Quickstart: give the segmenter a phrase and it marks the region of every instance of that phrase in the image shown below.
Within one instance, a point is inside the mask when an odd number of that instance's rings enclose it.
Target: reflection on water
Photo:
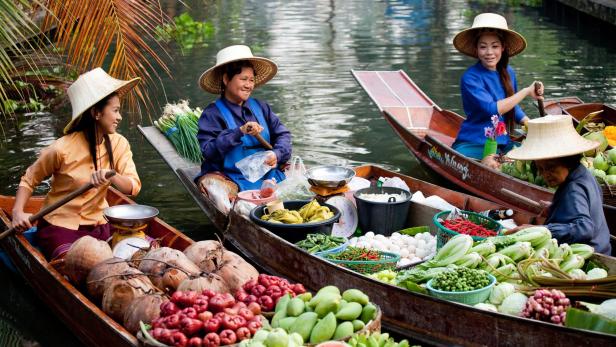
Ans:
[[[264,1],[247,0],[207,1],[187,1],[193,18],[212,21],[217,30],[208,47],[192,49],[188,55],[182,56],[179,49],[173,49],[170,66],[174,79],[162,77],[167,92],[149,96],[162,102],[189,99],[192,106],[205,106],[216,98],[198,89],[197,77],[215,63],[215,53],[225,46],[242,43],[250,45],[255,53],[272,59],[280,65],[278,75],[263,88],[256,91],[254,96],[266,100],[293,133],[294,154],[299,155],[308,163],[351,165],[374,163],[441,184],[447,184],[419,164],[403,145],[350,74],[350,69],[392,70],[403,69],[439,106],[461,112],[459,77],[474,61],[457,53],[451,43],[456,32],[471,25],[474,14],[485,11],[504,13],[511,27],[525,36],[528,42],[527,51],[511,60],[522,88],[538,78],[545,83],[547,97],[575,95],[587,101],[616,103],[616,46],[612,40],[600,41],[590,35],[571,30],[544,15],[536,8],[509,8],[494,2],[397,0],[393,1]],[[164,219],[196,239],[206,238],[211,227],[173,174],[150,145],[143,139],[136,128],[136,124],[147,124],[159,114],[144,115],[141,120],[126,114],[121,131],[131,142],[137,167],[143,182],[143,189],[136,201],[158,207]],[[59,136],[71,112],[67,108],[54,115],[46,115],[24,120],[19,129],[6,125],[7,141],[0,149],[1,194],[13,194],[23,172],[43,147]],[[179,2],[167,0],[162,8],[173,16],[185,11]],[[527,100],[523,107],[532,118],[538,113]]]

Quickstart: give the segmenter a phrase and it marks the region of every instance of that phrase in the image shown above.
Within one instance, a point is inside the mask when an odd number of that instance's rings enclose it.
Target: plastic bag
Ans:
[[[310,185],[305,175],[306,169],[301,158],[298,156],[294,156],[291,162],[290,168],[286,173],[286,179],[278,184],[276,194],[279,199],[284,201],[295,200],[310,200],[315,194],[310,191]]]
[[[230,211],[231,207],[231,203],[228,196],[226,189],[222,187],[220,183],[213,182],[205,186],[207,191],[209,198],[213,201],[216,208],[225,213],[226,215]]]
[[[261,178],[268,172],[273,168],[265,163],[268,156],[273,151],[261,151],[248,156],[238,161],[235,165],[249,182],[253,183],[257,181]]]
[[[404,190],[410,193],[410,189],[407,184],[403,180],[398,177],[380,177],[379,179],[382,183],[382,187],[390,187],[399,188]]]
[[[257,205],[248,201],[243,200],[239,200],[238,202],[237,200],[234,206],[234,211],[238,212],[240,214],[246,217],[249,217],[251,210],[255,208]]]

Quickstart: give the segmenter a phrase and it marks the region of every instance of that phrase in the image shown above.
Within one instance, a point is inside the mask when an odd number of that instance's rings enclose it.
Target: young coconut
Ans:
[[[205,240],[193,243],[184,250],[184,254],[203,271],[208,272],[212,272],[216,270],[218,266],[222,261],[223,253],[225,250],[221,242],[214,240]]]
[[[189,278],[189,275],[185,272],[175,268],[169,268],[165,270],[165,271],[162,277],[162,289],[167,292],[172,292],[176,291],[180,284],[185,280]]]
[[[196,277],[186,279],[178,286],[177,290],[182,291],[196,291],[200,293],[205,290],[211,290],[217,293],[229,293],[230,289],[222,277],[214,273],[203,273]]]
[[[102,300],[102,310],[118,322],[123,322],[125,312],[127,311],[132,300],[136,298],[144,295],[158,292],[147,276],[135,269],[129,267],[129,272],[134,272],[131,274],[127,274],[122,278],[117,278],[110,283],[105,289]]]
[[[225,251],[223,257],[223,262],[221,267],[215,272],[222,277],[229,288],[231,293],[235,293],[245,283],[252,279],[257,279],[259,274],[257,270],[240,256],[233,252],[229,251]]]
[[[152,321],[160,316],[160,305],[168,299],[163,295],[157,293],[155,294],[148,294],[143,296],[137,297],[131,301],[124,315],[123,326],[131,333],[135,335],[140,331],[140,321],[146,324],[150,324]]]
[[[72,244],[64,258],[64,274],[68,276],[69,280],[79,287],[82,284],[94,266],[103,261],[113,257],[113,253],[108,243],[90,236],[85,236],[80,238]]]
[[[128,270],[129,266],[127,262],[120,258],[114,257],[103,261],[94,266],[88,275],[86,281],[87,291],[94,300],[99,303],[103,295],[105,287],[119,275]]]
[[[148,248],[141,248],[134,253],[131,258],[132,267],[139,268],[141,261],[145,256],[148,252],[154,249],[160,248],[160,244],[158,240],[156,239],[155,239],[150,242],[150,247]]]
[[[149,251],[142,259],[139,268],[142,272],[148,275],[155,286],[161,289],[164,289],[163,276],[167,268],[178,268],[187,274],[197,276],[200,272],[198,266],[188,259],[185,254],[178,250],[167,247],[162,247]]]

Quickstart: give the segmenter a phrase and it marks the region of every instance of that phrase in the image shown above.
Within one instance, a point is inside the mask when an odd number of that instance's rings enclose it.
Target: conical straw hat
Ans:
[[[517,160],[539,160],[564,157],[582,153],[599,147],[599,142],[588,140],[578,134],[574,128],[571,116],[567,115],[546,115],[548,116],[530,120],[527,125],[528,131],[526,138],[520,147],[513,149],[507,153],[507,157]]]
[[[277,71],[277,64],[266,58],[253,56],[249,47],[244,45],[235,45],[224,48],[217,53],[216,60],[216,65],[210,68],[203,73],[199,80],[199,85],[206,91],[215,94],[221,94],[221,83],[224,71],[221,67],[229,63],[237,61],[246,60],[251,62],[255,70],[255,88],[266,83],[276,75]]]
[[[112,77],[99,67],[85,73],[79,76],[76,81],[71,84],[67,91],[72,107],[72,116],[71,120],[64,129],[65,135],[75,125],[85,111],[112,93],[117,92],[120,97],[127,93],[137,84],[140,79],[139,77],[128,80],[120,80]]]
[[[505,46],[510,57],[521,53],[526,47],[526,41],[522,35],[508,28],[506,19],[500,15],[492,13],[483,13],[475,16],[472,27],[459,32],[454,38],[453,43],[457,50],[466,55],[477,58],[476,41],[477,35],[479,31],[487,29],[498,29],[504,34]]]

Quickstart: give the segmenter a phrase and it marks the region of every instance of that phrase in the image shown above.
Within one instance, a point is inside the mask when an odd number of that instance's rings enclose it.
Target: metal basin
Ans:
[[[128,204],[124,205],[118,205],[106,208],[103,212],[106,219],[111,223],[126,225],[137,225],[144,224],[156,217],[159,213],[158,209],[145,205],[133,205]]]
[[[327,165],[323,166],[319,166],[308,169],[305,175],[311,185],[316,186],[330,188],[340,188],[349,183],[351,179],[355,176],[354,170],[342,166]]]

